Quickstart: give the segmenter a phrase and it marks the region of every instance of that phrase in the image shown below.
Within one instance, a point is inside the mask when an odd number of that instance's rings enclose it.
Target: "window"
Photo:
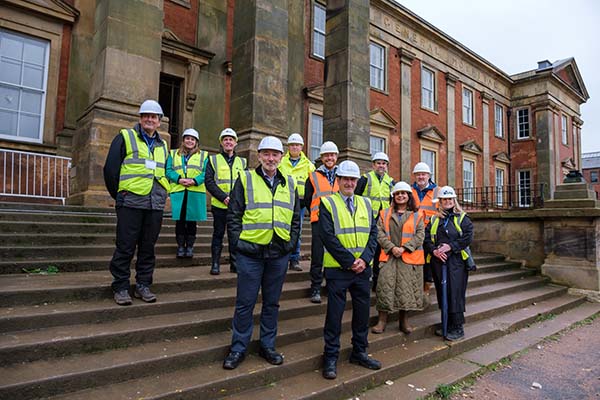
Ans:
[[[168,131],[171,137],[170,149],[178,149],[181,143],[180,136],[182,132],[180,121],[180,98],[181,88],[183,83],[182,79],[161,73],[159,87],[159,102],[164,112],[164,116],[169,118],[169,124]]]
[[[520,109],[517,113],[517,139],[525,139],[530,137],[529,130],[529,109]]]
[[[474,125],[473,120],[474,122],[473,113],[473,92],[469,89],[463,87],[463,123],[469,125]]]
[[[495,104],[495,136],[501,138],[504,136],[503,131],[503,108],[500,104]]]
[[[311,149],[310,147],[311,160],[316,160],[320,158],[320,148],[323,142],[323,117],[319,115],[315,114],[310,114],[311,118]]]
[[[46,94],[48,67],[49,42],[14,33],[4,30],[0,30],[0,137],[31,142],[42,142],[44,109]]]
[[[561,129],[562,131],[562,143],[563,145],[567,145],[568,143],[568,135],[567,120],[567,116],[564,115],[563,114],[561,119],[562,121]]]
[[[436,152],[431,150],[425,149],[421,149],[421,156],[420,160],[425,163],[429,166],[431,171],[431,175],[430,179],[434,182],[436,181],[436,175],[435,177],[436,169]]]
[[[319,58],[325,59],[325,46],[326,24],[326,9],[322,5],[315,3],[313,9],[313,55]]]
[[[590,179],[591,183],[598,183],[599,181],[599,172],[597,171],[591,171],[590,174]]]
[[[468,160],[463,160],[463,201],[468,202],[473,202],[474,184],[474,170],[475,162]]]
[[[385,48],[382,46],[375,43],[370,43],[370,87],[381,90],[385,90]]]
[[[375,136],[370,136],[370,148],[371,156],[378,152],[386,152],[386,139],[381,137]]]
[[[528,171],[518,171],[518,187],[519,207],[529,207],[531,204],[531,172],[527,170]]]
[[[431,110],[435,110],[435,76],[434,72],[424,67],[421,70],[421,107]]]
[[[496,206],[503,206],[504,201],[503,203],[504,192],[503,194],[504,186],[504,170],[502,169],[498,169],[498,167],[495,171],[495,186],[496,194],[495,198],[496,202]]]

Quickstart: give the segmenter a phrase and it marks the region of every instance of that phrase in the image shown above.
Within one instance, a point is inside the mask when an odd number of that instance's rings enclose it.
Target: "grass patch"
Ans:
[[[556,315],[553,313],[546,313],[544,314],[540,314],[536,317],[535,322],[536,323],[544,322],[545,321],[552,320],[556,318]]]
[[[30,269],[22,268],[22,272],[30,274],[49,275],[51,275],[59,273],[59,269],[57,266],[51,265],[46,268],[36,268]]]

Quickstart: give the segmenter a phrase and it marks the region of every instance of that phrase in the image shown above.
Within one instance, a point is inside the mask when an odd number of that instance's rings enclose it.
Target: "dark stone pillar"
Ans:
[[[371,164],[369,149],[370,145],[369,134],[370,130],[369,111],[370,82],[369,71],[369,0],[328,0],[327,5],[326,70],[324,96],[324,115],[323,130],[324,140],[333,140],[340,150],[340,159],[351,159],[359,164],[363,170],[368,170]]]
[[[245,0],[235,2],[234,22],[233,61],[231,100],[231,125],[238,133],[239,138],[238,153],[249,158],[250,166],[257,163],[256,149],[260,140],[267,135],[275,135],[285,140],[288,133],[287,81],[288,77],[288,0]]]
[[[544,183],[544,199],[551,200],[556,186],[556,171],[555,156],[554,119],[552,108],[550,102],[539,103],[534,105],[535,123],[536,150],[537,160],[537,183]]]

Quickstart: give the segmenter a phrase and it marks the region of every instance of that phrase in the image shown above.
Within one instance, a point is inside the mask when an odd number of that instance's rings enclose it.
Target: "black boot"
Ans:
[[[195,236],[188,235],[190,236],[186,236],[186,250],[185,257],[188,258],[193,258],[193,249],[196,238],[195,239]]]
[[[211,248],[212,256],[212,263],[210,273],[212,275],[219,275],[220,273],[220,260],[222,248],[221,246],[215,246]]]
[[[229,257],[230,263],[230,272],[233,273],[237,273],[236,261],[236,257],[235,253],[230,251],[230,259]]]
[[[176,258],[184,258],[186,253],[185,244],[185,237],[184,235],[176,234],[177,248]]]

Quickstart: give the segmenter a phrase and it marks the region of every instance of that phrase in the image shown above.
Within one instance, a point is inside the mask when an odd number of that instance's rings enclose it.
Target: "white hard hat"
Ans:
[[[381,160],[385,161],[389,163],[389,157],[383,152],[378,152],[373,155],[372,160],[373,162],[377,160]]]
[[[413,170],[413,174],[420,173],[427,173],[431,175],[431,170],[427,163],[422,162],[418,162],[415,166]]]
[[[360,170],[358,166],[355,162],[349,160],[345,160],[339,164],[338,169],[337,167],[336,175],[340,177],[348,177],[360,179],[361,175]]]
[[[192,136],[193,137],[197,140],[199,140],[199,135],[198,131],[192,128],[189,128],[183,131],[182,137],[188,136]]]
[[[403,181],[400,181],[395,184],[392,190],[392,194],[393,194],[399,191],[408,192],[412,192],[412,190],[411,186],[407,183]]]
[[[440,188],[437,198],[439,199],[450,198],[456,198],[457,196],[454,189],[452,187],[448,186],[443,186],[445,187]]]
[[[339,151],[337,146],[334,142],[330,141],[325,141],[321,146],[320,151],[320,155],[322,155],[328,153],[332,153],[339,154]]]
[[[158,102],[154,100],[145,100],[141,105],[138,113],[139,115],[146,114],[154,114],[159,115],[160,118],[162,118],[164,114],[162,109]]]
[[[233,137],[237,142],[238,138],[236,133],[233,129],[229,128],[226,128],[222,130],[219,136],[219,141],[220,141],[225,137]]]
[[[275,137],[271,136],[265,136],[261,141],[258,146],[258,151],[270,149],[268,150],[275,150],[280,152],[283,153],[283,146],[281,140]]]
[[[288,145],[293,144],[297,144],[304,145],[304,141],[302,136],[298,133],[293,133],[288,137],[287,142]]]

